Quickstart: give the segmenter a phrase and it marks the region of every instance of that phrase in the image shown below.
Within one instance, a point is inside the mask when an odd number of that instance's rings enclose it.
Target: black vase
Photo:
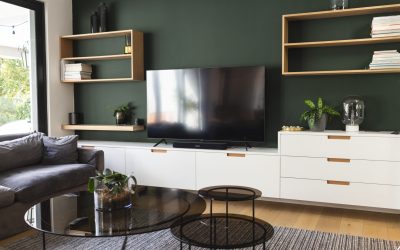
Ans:
[[[102,32],[106,32],[107,30],[107,7],[105,3],[100,3],[98,7],[99,19],[99,23],[100,23],[99,27],[99,31]]]
[[[94,33],[99,32],[99,20],[97,12],[93,12],[90,19],[91,25],[91,33]]]

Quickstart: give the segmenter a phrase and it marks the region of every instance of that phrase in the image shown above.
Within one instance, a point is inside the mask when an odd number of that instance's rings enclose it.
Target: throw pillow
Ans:
[[[64,164],[77,163],[78,157],[77,143],[78,139],[78,135],[72,135],[70,136],[66,136],[57,138],[44,136],[43,139],[43,158],[42,163],[50,165],[55,164]]]
[[[42,143],[43,133],[34,133],[27,136],[12,140],[0,142],[0,171],[8,170],[13,168],[22,167],[39,163],[42,157]]]

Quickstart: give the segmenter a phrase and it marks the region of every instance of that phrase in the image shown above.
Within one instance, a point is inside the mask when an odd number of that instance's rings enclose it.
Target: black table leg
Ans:
[[[123,244],[121,248],[121,250],[125,250],[126,248],[127,240],[127,236],[124,236],[124,240]]]
[[[42,232],[42,249],[45,250],[46,249],[45,234],[46,233]]]

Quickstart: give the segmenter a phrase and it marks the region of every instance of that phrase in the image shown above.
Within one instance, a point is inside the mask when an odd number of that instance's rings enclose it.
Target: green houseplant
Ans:
[[[321,97],[319,97],[316,105],[312,100],[308,99],[307,98],[304,102],[309,108],[309,110],[304,112],[301,116],[301,120],[304,121],[308,122],[309,127],[311,131],[323,131],[325,130],[328,118],[338,116],[340,116],[340,113],[336,111],[333,107],[326,105]]]
[[[97,210],[110,210],[114,209],[130,207],[132,205],[131,194],[134,188],[137,184],[137,179],[132,175],[128,176],[108,169],[106,169],[102,172],[97,172],[96,176],[90,178],[88,184],[88,191],[94,193],[95,199],[95,206]],[[129,182],[133,182],[131,186]]]
[[[132,110],[133,112],[134,108],[131,103],[129,103],[127,104],[121,105],[114,109],[114,114],[113,114],[116,119],[116,124],[119,125],[127,123],[128,118],[132,115]]]

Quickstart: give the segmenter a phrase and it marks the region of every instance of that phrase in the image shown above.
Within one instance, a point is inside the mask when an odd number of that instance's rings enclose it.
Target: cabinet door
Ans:
[[[104,158],[105,168],[108,168],[114,171],[120,172],[121,173],[126,174],[125,161],[125,148],[109,147],[100,147],[96,146],[95,148],[99,150],[103,150],[104,152]]]
[[[127,149],[126,154],[127,158],[126,159],[127,172],[134,175],[137,179],[139,184],[142,185],[186,189],[195,190],[195,153],[193,152],[158,149]]]
[[[235,185],[246,186],[258,189],[262,192],[262,197],[279,197],[280,179],[280,161],[279,156],[251,155],[247,154],[212,153],[200,153],[196,153],[196,166],[197,190],[208,186],[223,185]]]

